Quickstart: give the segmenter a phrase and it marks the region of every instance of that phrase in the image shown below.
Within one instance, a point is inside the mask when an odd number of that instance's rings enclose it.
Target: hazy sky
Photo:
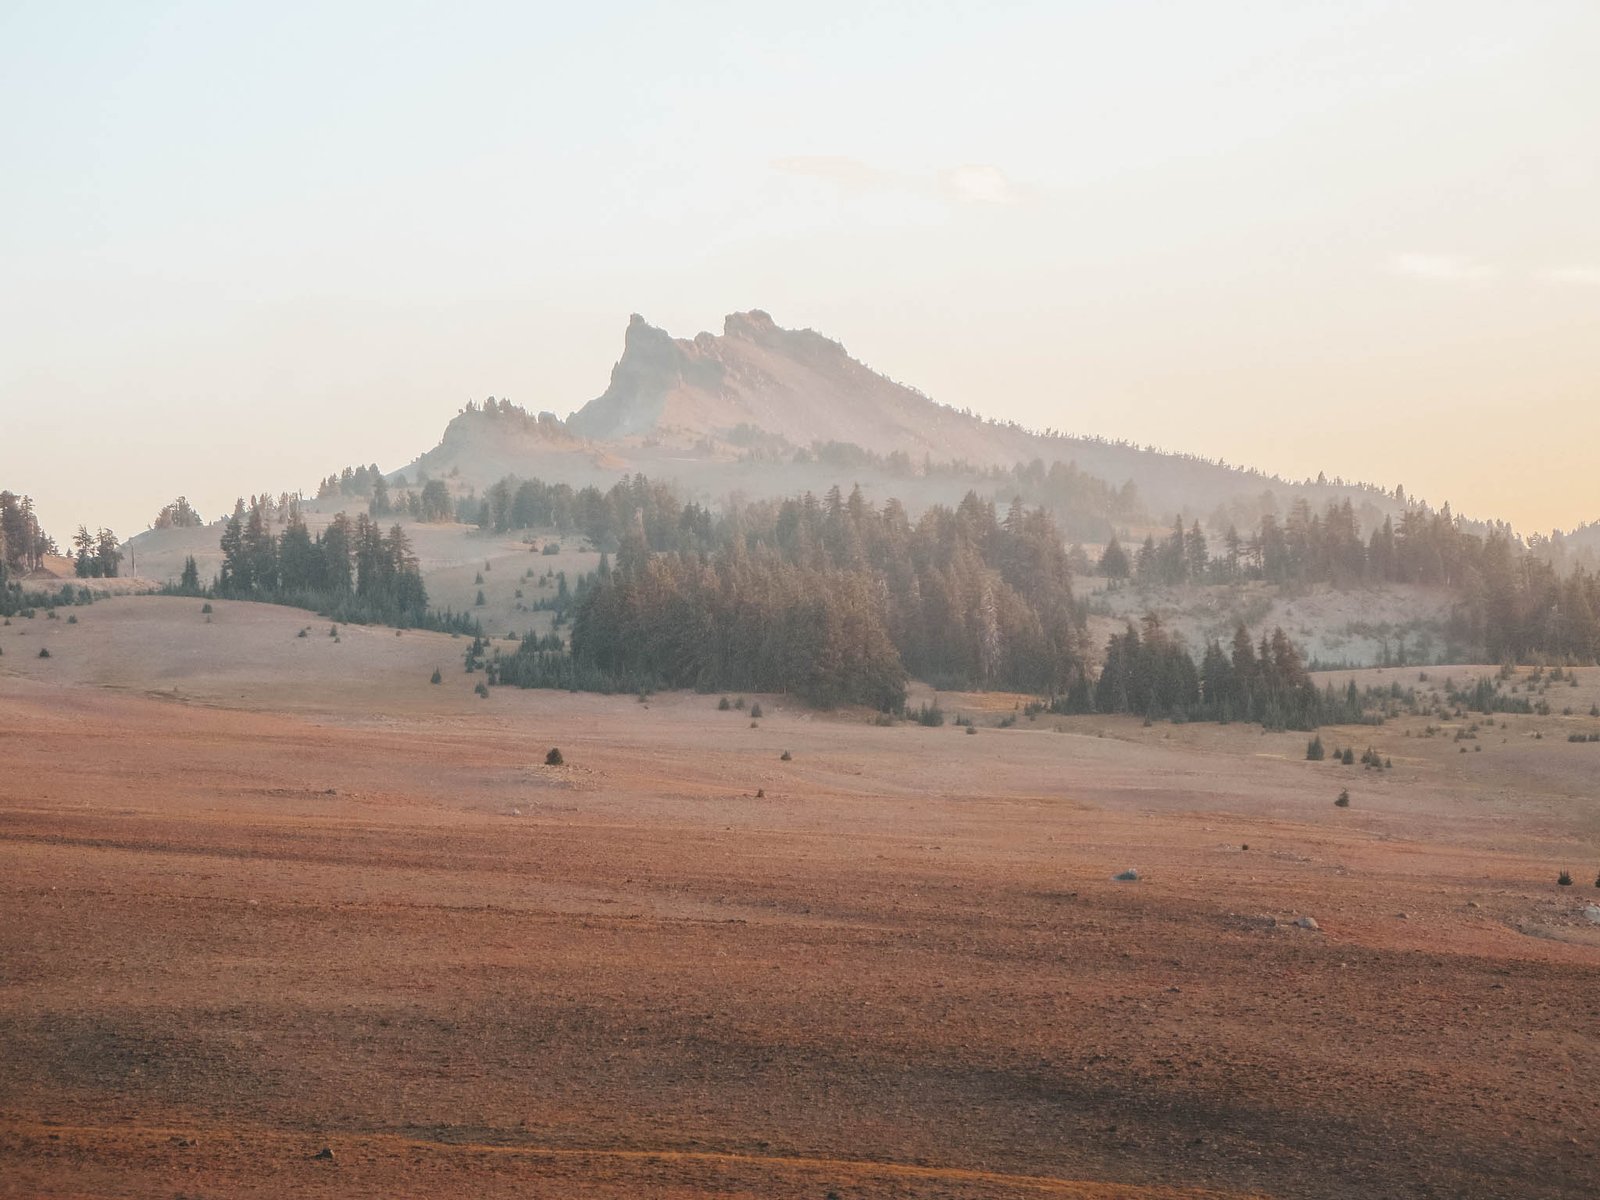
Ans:
[[[212,517],[241,492],[294,489],[352,461],[397,468],[431,445],[462,402],[492,394],[564,414],[603,390],[632,310],[684,337],[749,306],[834,336],[871,365],[946,402],[1038,426],[1132,438],[1282,472],[1370,479],[1533,531],[1600,517],[1600,3],[1332,3],[762,4],[52,3],[0,0],[0,486],[32,493],[57,537],[81,521],[136,533],[179,491]]]

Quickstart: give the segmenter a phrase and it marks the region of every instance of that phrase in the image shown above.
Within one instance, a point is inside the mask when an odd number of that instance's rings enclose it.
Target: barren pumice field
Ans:
[[[1393,761],[1387,771],[1304,760],[1307,736],[1246,727],[1041,716],[999,729],[996,698],[940,697],[979,728],[875,727],[866,713],[820,714],[766,695],[759,720],[710,696],[605,697],[501,688],[477,698],[457,638],[340,626],[288,608],[218,601],[208,623],[197,600],[129,596],[78,610],[79,622],[13,619],[0,646],[0,1194],[31,1197],[531,1196],[920,1197],[1590,1197],[1600,1180],[1600,744],[1567,739],[1599,728],[1600,671],[1584,669],[1550,716],[1464,717],[1427,737],[1420,716],[1320,736]],[[1361,680],[1428,686],[1398,669]]]

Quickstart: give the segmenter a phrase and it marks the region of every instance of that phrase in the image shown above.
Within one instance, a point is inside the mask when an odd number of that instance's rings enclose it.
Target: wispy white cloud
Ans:
[[[1000,168],[987,164],[966,164],[944,170],[940,175],[940,181],[947,195],[960,203],[995,205],[1014,205],[1023,201],[1022,193]]]
[[[1434,282],[1458,284],[1480,284],[1492,279],[1499,273],[1494,267],[1460,255],[1449,254],[1403,253],[1392,257],[1389,266],[1393,273],[1412,278]]]
[[[1592,266],[1570,265],[1545,269],[1537,273],[1537,278],[1543,282],[1562,285],[1570,285],[1600,287],[1600,267]]]

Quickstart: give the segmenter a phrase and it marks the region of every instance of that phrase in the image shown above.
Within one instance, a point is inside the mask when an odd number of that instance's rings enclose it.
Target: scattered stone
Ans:
[[[1403,911],[1396,914],[1398,920],[1409,920],[1409,913]]]
[[[1141,878],[1139,872],[1135,869],[1128,869],[1113,876],[1114,881],[1137,881]]]
[[[1466,902],[1466,907],[1470,909],[1478,909],[1482,906],[1476,901],[1470,900]]]
[[[1314,917],[1308,916],[1303,916],[1295,920],[1295,925],[1301,928],[1315,931],[1320,930],[1320,926]]]
[[[325,1146],[318,1152],[312,1156],[312,1160],[319,1160],[330,1161],[334,1160],[334,1154],[330,1147]]]
[[[1586,905],[1582,911],[1584,916],[1591,922],[1596,924],[1600,924],[1600,906],[1592,905]]]

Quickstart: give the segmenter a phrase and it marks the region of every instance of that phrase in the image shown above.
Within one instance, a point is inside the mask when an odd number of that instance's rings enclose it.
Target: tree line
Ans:
[[[1600,661],[1600,578],[1580,568],[1562,574],[1551,562],[1524,549],[1504,526],[1491,526],[1479,534],[1452,516],[1448,503],[1438,513],[1419,507],[1407,509],[1398,523],[1387,517],[1365,539],[1350,502],[1334,503],[1319,515],[1300,499],[1282,522],[1268,512],[1247,538],[1230,525],[1215,551],[1197,521],[1186,528],[1180,518],[1164,540],[1149,536],[1132,556],[1115,537],[1106,545],[1097,569],[1112,581],[1131,579],[1142,585],[1231,582],[1254,579],[1287,585],[1329,584],[1337,588],[1386,582],[1446,587],[1457,596],[1447,636],[1468,653],[1480,653],[1492,661],[1527,661],[1541,656],[1586,663]]]
[[[81,578],[112,578],[117,576],[123,555],[116,536],[110,529],[102,528],[92,534],[86,526],[80,525],[72,539],[75,574]]]
[[[1312,729],[1336,712],[1339,720],[1360,720],[1364,706],[1325,703],[1324,694],[1315,687],[1299,650],[1280,627],[1254,644],[1246,627],[1240,623],[1227,650],[1216,639],[1208,643],[1198,665],[1182,642],[1170,635],[1152,613],[1143,618],[1142,628],[1129,624],[1124,632],[1111,637],[1093,696],[1093,711],[1141,714],[1150,719],[1199,720],[1260,722],[1267,729]],[[1069,697],[1056,711],[1085,711],[1076,697]]]
[[[181,528],[198,528],[206,523],[185,496],[180,495],[174,501],[162,506],[152,524],[152,529]],[[287,508],[289,499],[285,492],[283,499],[284,507]]]
[[[335,516],[326,528],[313,537],[298,510],[292,511],[281,533],[274,532],[269,501],[252,496],[248,507],[241,497],[222,530],[220,544],[223,555],[222,569],[210,589],[203,589],[192,556],[186,563],[177,591],[292,605],[312,609],[340,621],[478,632],[477,623],[465,614],[432,612],[409,539],[398,524],[385,531],[365,513],[352,520],[343,512]]]
[[[44,557],[58,553],[54,539],[45,534],[37,518],[32,497],[0,489],[0,586],[42,567]]]
[[[1015,505],[1003,516],[972,492],[956,508],[934,506],[913,522],[897,500],[871,506],[858,490],[736,505],[715,516],[696,503],[680,503],[670,489],[635,475],[599,496],[592,516],[609,530],[619,527],[616,565],[587,588],[572,617],[571,665],[529,660],[503,666],[501,680],[529,684],[555,670],[580,670],[672,687],[789,691],[817,704],[864,703],[891,710],[903,702],[908,675],[953,687],[985,687],[1063,694],[1086,675],[1087,657],[1082,617],[1072,595],[1071,572],[1059,532],[1047,512]]]

